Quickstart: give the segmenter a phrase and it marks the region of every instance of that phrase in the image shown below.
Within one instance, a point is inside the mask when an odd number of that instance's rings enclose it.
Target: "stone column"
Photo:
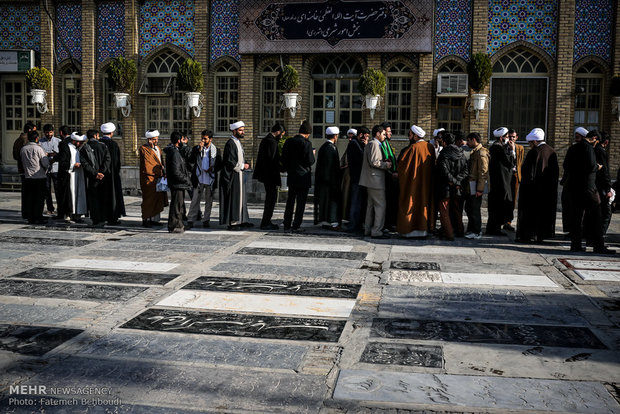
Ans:
[[[254,61],[255,57],[252,55],[243,55],[241,58],[241,64],[239,84],[238,111],[238,120],[243,120],[245,124],[245,139],[243,140],[246,162],[250,163],[252,168],[255,157],[254,147],[258,146],[254,144],[260,141],[260,137],[256,136],[253,123],[253,113],[255,98],[253,87],[254,83]]]
[[[283,110],[282,115],[287,131],[286,135],[291,137],[297,135],[301,122],[305,119],[310,120],[311,96],[311,81],[309,71],[304,71],[303,60],[302,55],[289,55],[289,64],[296,69],[299,75],[300,85],[294,92],[299,92],[301,99],[301,109],[297,111],[294,118],[291,117],[289,110]],[[276,99],[280,99],[279,95]]]
[[[45,10],[45,1],[41,0],[39,11],[41,24],[40,29],[40,48],[41,66],[46,68],[52,73],[52,79],[55,79],[55,64],[54,55],[55,41],[53,27],[53,23]],[[55,105],[56,101],[54,98],[55,87],[55,82],[52,82],[46,97],[49,111],[41,115],[41,126],[49,123],[53,124],[56,129],[56,134],[58,135],[59,124],[60,120],[56,113],[60,113],[60,110],[56,111]],[[55,15],[55,10],[51,7],[49,11],[53,19]]]
[[[611,114],[611,106],[609,103],[612,97],[605,90],[603,94],[604,99],[602,108],[604,112],[602,115],[604,119],[610,117],[609,128],[609,132],[612,138],[608,152],[610,156],[610,173],[613,179],[615,178],[620,164],[620,127],[619,114],[615,113]],[[615,6],[615,15],[613,18],[615,30],[612,39],[612,75],[620,76],[620,30],[617,28],[620,21],[620,7]]]
[[[432,132],[431,122],[432,116],[433,85],[433,54],[431,53],[419,54],[419,68],[417,94],[417,119],[414,123],[422,128],[427,134],[425,138],[430,139],[429,132]]]
[[[199,143],[201,136],[201,131],[206,128],[208,112],[206,102],[213,93],[211,86],[208,81],[209,47],[210,18],[209,7],[210,2],[207,0],[194,0],[194,44],[195,50],[193,58],[202,65],[204,86],[202,93],[203,103],[203,107],[200,116],[197,118],[193,117],[192,128],[192,136],[194,145]]]
[[[144,99],[137,94],[142,80],[138,75],[133,91],[130,98],[132,107],[130,115],[122,118],[121,122],[123,127],[123,136],[122,143],[120,143],[124,166],[137,166],[139,161],[137,149],[142,145],[141,139],[145,131],[139,131],[137,125],[137,117],[144,116]],[[139,45],[138,28],[139,16],[139,2],[135,0],[124,0],[125,14],[125,39],[124,37],[125,58],[129,60],[133,60],[137,65],[139,61],[138,49]]]
[[[82,8],[82,40],[81,93],[81,126],[84,131],[94,127],[95,123],[95,104],[94,100],[95,94],[95,82],[96,50],[95,46],[96,30],[95,18],[96,12],[96,6],[94,0],[82,0],[81,4]]]
[[[555,75],[550,80],[550,91],[554,91],[549,96],[548,128],[546,132],[547,140],[554,148],[562,158],[572,141],[572,134],[575,100],[573,78],[574,34],[575,26],[575,0],[560,0],[559,5],[557,54]]]
[[[472,54],[481,52],[487,53],[488,17],[488,0],[473,0],[472,22]],[[477,120],[474,112],[467,112],[465,116],[469,116],[469,123],[470,127],[468,132],[477,132],[481,134],[483,144],[488,141],[489,119],[489,110],[486,109],[479,112],[479,116]],[[490,86],[488,86],[478,93],[490,94]],[[470,92],[469,104],[471,104],[471,94]]]
[[[385,118],[385,105],[386,95],[387,85],[386,88],[381,95],[381,108],[375,111],[373,119],[370,118],[370,110],[366,108],[363,109],[362,114],[362,125],[367,126],[371,131],[373,126],[384,122]],[[373,69],[382,70],[381,63],[381,54],[367,54],[367,69]],[[359,95],[359,91],[353,89],[352,93],[355,95]],[[356,127],[356,124],[351,126]],[[365,100],[365,97],[362,98]]]

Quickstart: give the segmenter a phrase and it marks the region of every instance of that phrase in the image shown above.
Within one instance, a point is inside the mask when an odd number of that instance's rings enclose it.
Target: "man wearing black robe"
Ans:
[[[557,187],[559,176],[559,167],[556,151],[544,142],[544,131],[539,128],[535,128],[525,137],[530,144],[530,149],[521,167],[521,181],[519,189],[518,221],[517,225],[516,241],[526,243],[535,238],[537,242],[541,242],[545,239],[553,238],[555,233],[556,208],[557,204]]]
[[[300,126],[298,135],[286,141],[283,147],[282,154],[282,163],[288,174],[288,197],[284,214],[283,227],[285,231],[290,230],[294,232],[299,232],[303,231],[300,227],[303,221],[303,217],[309,189],[311,186],[311,167],[315,161],[312,145],[308,139],[312,132],[312,128],[306,120]]]
[[[100,140],[108,149],[110,156],[110,168],[109,173],[104,177],[102,191],[104,195],[105,211],[106,219],[108,224],[113,225],[120,224],[119,218],[126,215],[121,178],[121,153],[118,144],[112,140],[116,127],[112,122],[101,125],[101,129],[102,135]]]
[[[350,182],[350,202],[348,231],[353,233],[363,231],[362,225],[365,220],[366,202],[367,196],[365,187],[359,185],[360,178],[363,162],[364,148],[369,139],[370,131],[367,127],[360,127],[357,137],[353,138],[349,143],[346,150],[349,168]]]
[[[571,206],[569,227],[571,240],[571,252],[581,252],[585,251],[581,244],[583,233],[584,215],[588,228],[588,239],[592,242],[595,253],[612,254],[616,252],[605,247],[603,238],[600,213],[600,198],[596,186],[596,173],[599,169],[593,147],[589,141],[595,139],[586,137],[577,142],[568,149],[563,165],[564,171],[564,191],[567,197],[566,201]]]
[[[277,230],[279,226],[271,222],[277,198],[277,187],[281,185],[280,169],[281,170],[279,150],[278,149],[279,141],[284,133],[284,128],[281,124],[277,123],[271,128],[271,132],[262,139],[259,147],[253,177],[264,184],[266,193],[263,214],[260,227],[263,230]]]
[[[105,201],[105,194],[103,190],[103,180],[109,173],[111,164],[109,151],[105,145],[98,140],[99,136],[98,131],[92,129],[87,131],[88,142],[80,149],[80,155],[87,151],[86,145],[91,148],[95,158],[95,162],[92,166],[95,170],[93,174],[85,164],[84,169],[87,180],[87,199],[90,216],[94,226],[99,226],[104,224],[106,216]]]
[[[603,236],[605,235],[609,226],[612,212],[609,200],[612,195],[611,192],[612,185],[609,167],[609,156],[607,150],[609,143],[609,137],[606,133],[596,131],[595,140],[593,143],[593,147],[595,152],[597,163],[601,166],[597,172],[596,179],[596,185],[601,201],[601,223]],[[590,132],[595,133],[595,131]]]
[[[341,182],[340,159],[336,144],[338,139],[339,129],[336,127],[328,127],[326,130],[326,140],[319,150],[317,156],[317,163],[315,171],[315,195],[314,224],[321,224],[325,229],[334,230],[339,230],[339,224],[340,220],[339,213],[339,203],[341,196]]]
[[[253,225],[249,221],[246,192],[243,177],[243,171],[249,168],[249,164],[245,162],[244,153],[240,141],[244,136],[244,129],[245,125],[242,120],[229,125],[233,135],[225,144],[222,160],[222,168],[220,174],[220,224],[228,224],[228,230],[240,230],[241,227],[250,227]]]
[[[72,203],[72,199],[70,187],[70,173],[65,169],[60,168],[61,164],[69,164],[71,157],[69,146],[71,142],[71,131],[67,125],[62,125],[59,130],[59,133],[61,141],[58,147],[58,153],[54,158],[59,165],[58,178],[57,182],[58,186],[57,213],[53,219],[62,220],[73,211]]]
[[[513,220],[513,200],[511,186],[513,162],[507,153],[505,145],[507,140],[507,128],[503,127],[495,130],[494,135],[496,139],[495,143],[490,146],[489,151],[490,158],[489,165],[489,183],[488,206],[488,217],[486,233],[490,235],[506,235],[501,230],[502,225]]]
[[[562,223],[564,232],[570,234],[571,230],[570,226],[573,221],[572,216],[572,207],[570,203],[571,198],[570,193],[569,187],[565,185],[568,178],[568,172],[565,170],[560,183],[563,187],[561,195],[562,215]],[[573,145],[579,142],[584,139],[589,132],[583,127],[579,127],[575,129],[574,137],[574,141]]]

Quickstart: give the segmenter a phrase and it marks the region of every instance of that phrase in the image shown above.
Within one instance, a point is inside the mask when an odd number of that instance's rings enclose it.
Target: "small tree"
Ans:
[[[620,96],[620,76],[615,76],[611,78],[611,79],[609,91],[610,91],[610,95],[615,97]]]
[[[289,65],[285,65],[282,70],[278,75],[278,79],[277,80],[280,88],[288,92],[289,93],[300,85],[299,76],[297,70],[293,66]]]
[[[475,92],[478,93],[484,89],[489,83],[492,73],[492,65],[489,56],[485,53],[480,52],[472,55],[471,59],[467,66],[468,80],[470,88]]]
[[[384,93],[386,84],[385,76],[380,70],[369,68],[360,76],[358,88],[360,93],[364,96],[369,95],[381,95]]]
[[[32,89],[48,90],[50,88],[52,80],[52,76],[49,70],[43,67],[33,67],[26,72],[26,79],[28,86]]]
[[[126,59],[122,57],[117,57],[112,60],[109,66],[108,70],[110,85],[113,91],[125,93],[131,93],[132,89],[137,77],[137,67],[135,61]]]
[[[201,92],[203,88],[204,82],[202,67],[201,63],[190,58],[187,59],[180,65],[177,77],[177,86],[179,90],[191,92]]]

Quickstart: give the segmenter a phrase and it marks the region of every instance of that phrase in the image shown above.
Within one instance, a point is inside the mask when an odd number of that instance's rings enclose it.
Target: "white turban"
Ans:
[[[528,141],[543,141],[545,136],[545,134],[543,130],[539,128],[534,128],[526,137],[527,142]]]
[[[82,141],[82,136],[80,135],[76,132],[72,132],[70,138],[75,141]]]
[[[493,131],[493,133],[494,137],[498,138],[502,137],[507,134],[508,130],[508,128],[504,127],[500,127]]]
[[[412,125],[410,129],[415,135],[421,138],[423,138],[425,135],[426,134],[424,130],[416,125]]]
[[[102,133],[107,134],[112,133],[116,130],[116,126],[111,122],[106,123],[102,124],[100,128]]]
[[[584,137],[586,137],[589,131],[582,127],[579,127],[575,129],[575,134],[578,134]]]
[[[145,138],[149,139],[150,138],[159,137],[160,134],[158,130],[154,130],[152,131],[147,131],[145,134]]]
[[[446,130],[443,128],[438,128],[440,129],[435,129],[433,132],[433,137],[437,137],[438,133]]]
[[[245,127],[245,125],[243,121],[240,121],[230,124],[230,130],[233,131],[242,127]]]
[[[335,127],[328,127],[326,130],[325,134],[329,136],[336,135],[340,134],[339,133],[339,128],[334,126]]]
[[[348,134],[352,134],[357,135],[357,130],[352,128],[348,130],[347,133]]]

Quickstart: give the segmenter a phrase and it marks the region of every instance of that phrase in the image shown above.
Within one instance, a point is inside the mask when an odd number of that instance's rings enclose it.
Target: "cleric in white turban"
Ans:
[[[575,141],[578,141],[586,137],[589,131],[583,127],[579,127],[575,129]]]
[[[559,177],[559,165],[557,155],[553,148],[544,142],[545,136],[544,130],[535,127],[525,138],[531,146],[522,165],[522,179],[519,190],[518,217],[516,237],[517,242],[528,243],[532,241],[541,242],[554,236],[555,229],[558,181]]]
[[[426,134],[424,130],[418,126],[416,125],[412,125],[410,129],[412,133],[416,136],[423,139]]]
[[[351,129],[348,129],[347,134],[350,139],[357,136],[357,130],[353,128],[349,128]]]
[[[101,125],[100,129],[103,134],[110,134],[114,132],[115,132],[116,128],[115,124],[111,122],[109,122]]]
[[[499,127],[492,132],[496,140],[489,148],[489,172],[488,217],[486,231],[487,235],[498,236],[506,236],[501,227],[508,223],[511,223],[514,218],[514,201],[512,188],[512,184],[514,169],[516,165],[515,156],[508,142],[508,128],[504,127]]]
[[[508,132],[508,128],[504,127],[500,127],[496,129],[493,132],[494,137],[499,139],[505,136]]]
[[[104,194],[103,200],[105,215],[108,224],[115,225],[120,224],[119,220],[121,216],[126,216],[123,194],[123,189],[121,177],[121,152],[118,144],[112,138],[116,129],[115,123],[109,122],[101,125],[100,127],[102,134],[100,141],[106,146],[110,155],[110,174],[105,174],[100,191]]]
[[[250,227],[254,226],[249,222],[249,217],[245,184],[243,177],[243,171],[249,169],[249,164],[246,162],[243,149],[240,140],[244,137],[245,125],[244,121],[238,121],[230,124],[230,128],[232,135],[225,145],[222,158],[222,168],[220,174],[220,224],[226,224],[229,230],[239,230],[243,227]]]
[[[146,130],[145,137],[147,139],[161,136],[158,130],[148,130],[147,132]]]
[[[338,127],[334,126],[330,126],[325,129],[326,140],[317,152],[315,175],[314,212],[314,224],[321,224],[323,228],[333,230],[338,229],[340,223],[339,204],[341,197],[341,176],[340,159],[338,149],[336,145],[340,131]]]

